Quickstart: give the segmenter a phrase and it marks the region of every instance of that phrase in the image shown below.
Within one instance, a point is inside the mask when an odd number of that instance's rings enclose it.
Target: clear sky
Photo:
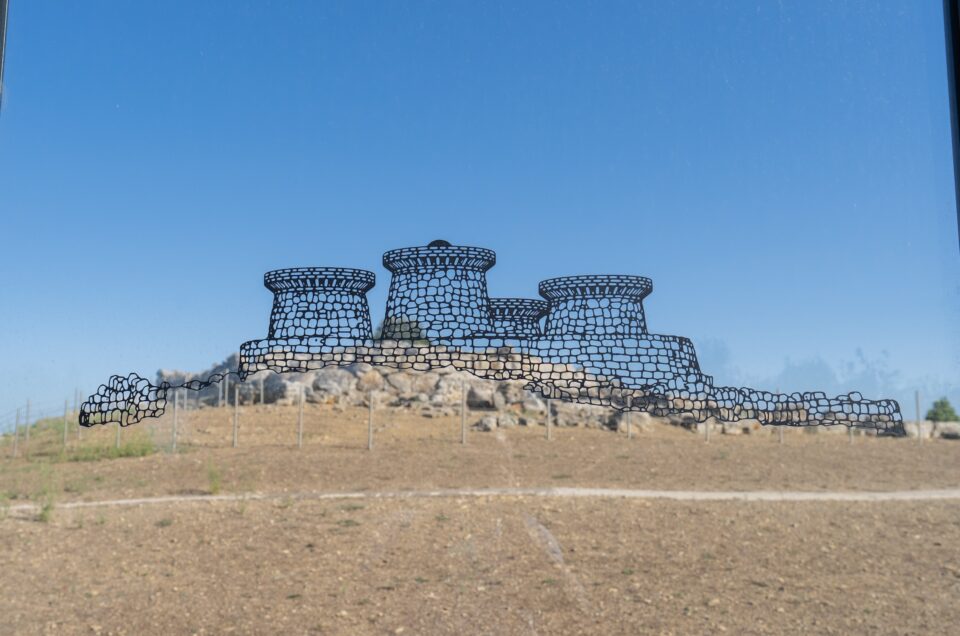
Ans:
[[[914,387],[960,400],[960,262],[953,194],[940,2],[709,1],[655,2],[63,2],[11,1],[3,109],[0,113],[0,326],[0,428],[27,398],[48,409],[80,387],[88,394],[113,373],[153,375],[159,367],[202,370],[251,339],[266,337],[271,295],[262,285],[263,271],[286,266],[333,265],[373,269],[379,282],[369,296],[375,322],[382,314],[389,274],[379,264],[383,250],[441,239],[496,249],[499,263],[488,276],[492,295],[535,296],[539,279],[583,273],[636,273],[653,278],[655,290],[645,303],[651,332],[690,336],[716,382],[786,390],[862,391],[867,397],[897,397],[912,418]]]

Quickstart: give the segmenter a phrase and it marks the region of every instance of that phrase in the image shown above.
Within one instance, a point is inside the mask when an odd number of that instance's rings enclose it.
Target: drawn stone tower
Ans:
[[[495,263],[495,253],[488,249],[454,245],[438,240],[424,247],[403,248],[385,252],[382,264],[392,273],[381,337],[396,339],[428,339],[432,341],[467,338],[491,333],[493,328],[485,274]]]
[[[499,336],[509,338],[536,338],[542,335],[540,321],[547,312],[549,307],[547,302],[535,299],[515,298],[491,298],[489,301],[492,314],[494,333]]]
[[[264,275],[264,285],[274,293],[268,339],[320,337],[324,338],[371,339],[371,320],[365,293],[375,285],[375,275],[371,272],[357,269],[319,268],[294,268],[271,271]]]
[[[652,292],[652,281],[646,277],[623,275],[587,275],[555,278],[542,281],[539,285],[539,294],[550,302],[544,332],[547,337],[563,336],[592,337],[637,337],[647,334],[647,330],[642,300]]]

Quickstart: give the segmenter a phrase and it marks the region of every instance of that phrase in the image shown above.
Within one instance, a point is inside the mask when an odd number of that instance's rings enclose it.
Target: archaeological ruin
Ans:
[[[386,251],[382,263],[391,276],[382,326],[375,333],[366,296],[377,280],[371,271],[330,267],[303,267],[267,272],[263,283],[274,296],[266,338],[242,343],[236,374],[240,381],[259,371],[286,373],[362,364],[418,371],[451,368],[485,379],[523,381],[527,389],[548,399],[605,406],[620,411],[640,411],[659,416],[682,414],[703,422],[711,417],[724,423],[750,419],[769,425],[809,426],[841,424],[896,434],[903,430],[899,405],[893,400],[868,400],[856,393],[830,397],[821,392],[781,394],[747,388],[716,386],[712,377],[701,370],[692,341],[681,336],[650,334],[642,301],[654,290],[651,279],[632,275],[588,275],[553,278],[538,283],[540,299],[490,297],[485,273],[496,264],[496,254],[490,249],[455,245],[439,240],[424,246]],[[164,382],[157,386],[134,374],[113,377],[82,405],[81,424],[116,422],[127,425],[162,413],[168,391],[178,388],[197,390],[223,379],[224,373],[176,385]]]

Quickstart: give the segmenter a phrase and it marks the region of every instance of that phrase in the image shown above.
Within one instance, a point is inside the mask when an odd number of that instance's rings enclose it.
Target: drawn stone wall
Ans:
[[[243,343],[235,372],[241,380],[259,372],[298,373],[360,364],[426,373],[449,369],[487,380],[520,382],[527,390],[553,400],[663,416],[684,416],[700,422],[713,418],[729,423],[752,418],[764,424],[799,426],[842,424],[891,432],[903,432],[899,406],[894,400],[867,400],[857,393],[830,398],[819,392],[779,394],[742,387],[718,387],[700,368],[692,341],[684,337],[649,333],[642,302],[654,289],[650,278],[627,275],[589,275],[554,278],[540,282],[538,290],[546,302],[529,299],[490,299],[485,274],[497,262],[493,250],[434,241],[427,246],[396,249],[384,253],[383,264],[392,273],[381,337],[373,339],[366,293],[376,282],[373,272],[341,268],[297,268],[268,272],[263,284],[275,294],[267,338]],[[162,413],[165,390],[179,385],[163,380],[159,387],[145,386],[137,376],[115,376],[81,408],[81,424],[120,421],[125,424]],[[203,390],[223,378],[223,373],[182,385],[192,390]]]

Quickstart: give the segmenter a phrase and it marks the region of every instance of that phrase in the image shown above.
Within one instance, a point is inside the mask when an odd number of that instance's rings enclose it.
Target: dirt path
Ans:
[[[875,502],[960,500],[960,489],[913,490],[872,492],[850,491],[816,492],[794,491],[720,491],[652,490],[559,487],[555,488],[504,488],[425,490],[419,491],[259,493],[248,493],[213,495],[183,495],[70,502],[55,505],[59,509],[137,506],[205,502],[224,502],[300,500],[452,498],[506,497],[665,499],[676,501],[812,502]],[[41,507],[34,504],[20,504],[8,507],[8,513],[37,513]]]

